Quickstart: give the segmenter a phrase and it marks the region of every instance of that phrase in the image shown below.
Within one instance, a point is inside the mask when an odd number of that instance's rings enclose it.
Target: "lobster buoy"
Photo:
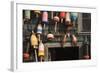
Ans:
[[[64,12],[60,12],[61,24],[63,21],[64,18],[65,20],[66,13]]]
[[[65,42],[66,44],[67,39],[67,35],[64,35],[64,37],[62,41],[61,46],[64,46]]]
[[[42,21],[44,25],[43,24],[43,29],[45,29],[47,24],[48,24],[48,12],[46,11],[45,10],[42,14]]]
[[[25,10],[25,18],[30,19],[30,10]]]
[[[40,40],[39,49],[38,56],[41,57],[39,56],[44,56],[44,46],[42,42]]]
[[[24,51],[23,57],[25,60],[29,59],[30,55],[29,54],[29,41],[27,44],[27,48],[25,53]]]
[[[72,34],[72,40],[73,44],[77,44],[77,39],[74,34],[73,36]]]
[[[45,54],[44,49],[44,43],[43,45],[42,41],[40,41],[38,52],[38,55],[40,59],[40,61],[44,61],[43,60]]]
[[[65,34],[63,41],[64,44],[67,40],[67,36]]]
[[[70,33],[67,33],[67,37],[70,37]]]
[[[35,47],[38,46],[38,40],[34,32],[32,30],[31,40],[31,44],[33,48],[37,48]]]
[[[71,12],[71,17],[72,21],[76,21],[78,17],[78,13],[76,12]]]
[[[38,35],[38,39],[40,42],[40,36],[42,33],[42,25],[40,24],[38,24],[37,29],[37,35],[38,33],[37,37]]]
[[[47,39],[51,40],[54,39],[54,35],[50,33],[47,35]]]
[[[44,11],[42,15],[42,22],[48,22],[48,12]]]
[[[55,22],[59,22],[59,20],[60,20],[58,16],[54,16],[54,18],[53,18]]]
[[[74,28],[76,25],[75,26],[76,22],[76,21],[78,17],[78,13],[76,12],[71,12],[71,17],[73,25]]]
[[[37,51],[35,50],[39,47],[37,47],[38,45],[38,40],[34,32],[32,31],[31,39],[31,43],[33,50],[34,48],[35,57],[36,63],[38,60],[37,55]]]
[[[54,19],[55,25],[54,29],[56,33],[57,30],[57,24],[59,21],[60,20],[58,16],[54,16],[53,21]]]
[[[70,14],[70,12],[66,12],[66,16],[65,21],[68,26],[72,26]]]
[[[28,53],[24,53],[23,56],[25,60],[28,59],[29,59],[29,54]]]
[[[38,34],[42,34],[42,25],[40,24],[38,24],[37,28],[37,32]]]

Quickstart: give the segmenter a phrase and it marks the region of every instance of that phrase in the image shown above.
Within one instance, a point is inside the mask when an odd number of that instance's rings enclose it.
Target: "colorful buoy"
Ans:
[[[31,41],[31,46],[32,44],[33,48],[37,48],[36,47],[34,47],[38,45],[38,40],[34,32],[32,30]]]
[[[64,18],[65,20],[66,13],[64,12],[60,12],[61,24],[63,21]]]
[[[42,34],[42,25],[40,24],[38,24],[37,28],[37,32],[38,34]]]
[[[77,39],[75,35],[72,35],[72,40],[73,44],[77,45],[75,44],[77,44]]]
[[[38,55],[40,59],[40,61],[43,61],[43,58],[45,54],[44,51],[44,45],[41,40],[40,42],[38,51]]]
[[[49,40],[54,39],[54,35],[50,33],[47,35],[47,37]]]
[[[54,19],[55,25],[54,29],[56,33],[57,30],[57,24],[59,21],[60,20],[58,16],[54,16],[53,21]]]
[[[71,25],[71,23],[70,12],[66,12],[66,16],[65,21],[67,25]]]
[[[72,21],[76,21],[76,20],[78,17],[78,13],[76,12],[71,12],[71,17]]]
[[[25,60],[29,59],[29,54],[28,53],[24,53],[23,56]]]

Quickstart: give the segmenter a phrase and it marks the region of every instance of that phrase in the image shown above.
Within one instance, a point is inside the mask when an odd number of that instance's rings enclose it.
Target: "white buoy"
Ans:
[[[30,10],[25,10],[25,18],[30,19]]]

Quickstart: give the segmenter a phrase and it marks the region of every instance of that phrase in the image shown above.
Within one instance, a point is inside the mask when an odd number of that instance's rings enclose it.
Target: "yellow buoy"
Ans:
[[[45,54],[44,53],[44,44],[40,41],[39,47],[38,54],[39,57],[43,56],[43,58]]]
[[[37,48],[35,46],[39,45],[38,44],[38,40],[34,32],[32,32],[31,39],[31,46],[32,44],[33,48]]]

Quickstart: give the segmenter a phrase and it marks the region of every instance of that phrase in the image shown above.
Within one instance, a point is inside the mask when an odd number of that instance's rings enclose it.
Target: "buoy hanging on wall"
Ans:
[[[77,43],[77,39],[75,35],[72,35],[72,42],[75,46]]]
[[[38,34],[42,34],[42,25],[40,24],[38,24],[37,28],[37,32]]]
[[[63,39],[61,43],[61,46],[64,47],[64,45],[67,41],[67,34],[65,34]]]
[[[48,12],[46,11],[44,11],[42,15],[42,22],[48,22]]]
[[[54,39],[54,35],[51,33],[50,32],[47,36],[47,39],[50,40]]]
[[[28,60],[29,58],[29,54],[28,53],[24,53],[23,56],[25,60]]]
[[[30,55],[29,54],[29,45],[30,45],[28,41],[26,51],[23,55],[23,56],[25,60],[29,60]]]
[[[71,12],[71,17],[72,21],[76,21],[78,17],[78,13],[76,12]]]
[[[37,48],[35,47],[38,46],[38,40],[34,32],[35,31],[32,31],[31,40],[31,44],[33,48]]]
[[[78,17],[78,13],[76,12],[71,12],[71,17],[73,25],[75,28],[75,24]]]
[[[61,23],[63,23],[63,19],[65,19],[66,13],[64,12],[60,12]]]
[[[48,12],[46,11],[45,10],[42,14],[42,21],[44,25],[43,26],[44,30],[47,23],[48,25]]]
[[[36,50],[38,47],[37,48],[38,44],[38,40],[33,30],[32,32],[31,39],[31,43],[33,50],[34,48],[35,57],[36,63],[38,60],[37,55],[37,51]]]
[[[59,21],[60,20],[58,16],[56,14],[56,17],[55,15],[53,19],[55,23],[54,31],[55,30],[56,33],[57,31],[57,24]]]
[[[66,14],[65,21],[67,25],[71,25],[71,23],[70,12],[66,12]]]
[[[43,45],[42,41],[40,41],[38,52],[38,55],[40,59],[40,61],[44,61],[43,60],[45,54],[44,49],[44,43]]]
[[[40,36],[42,33],[42,25],[40,24],[38,24],[37,29],[37,34],[39,42],[40,42]]]
[[[30,10],[25,10],[25,18],[30,19]]]

